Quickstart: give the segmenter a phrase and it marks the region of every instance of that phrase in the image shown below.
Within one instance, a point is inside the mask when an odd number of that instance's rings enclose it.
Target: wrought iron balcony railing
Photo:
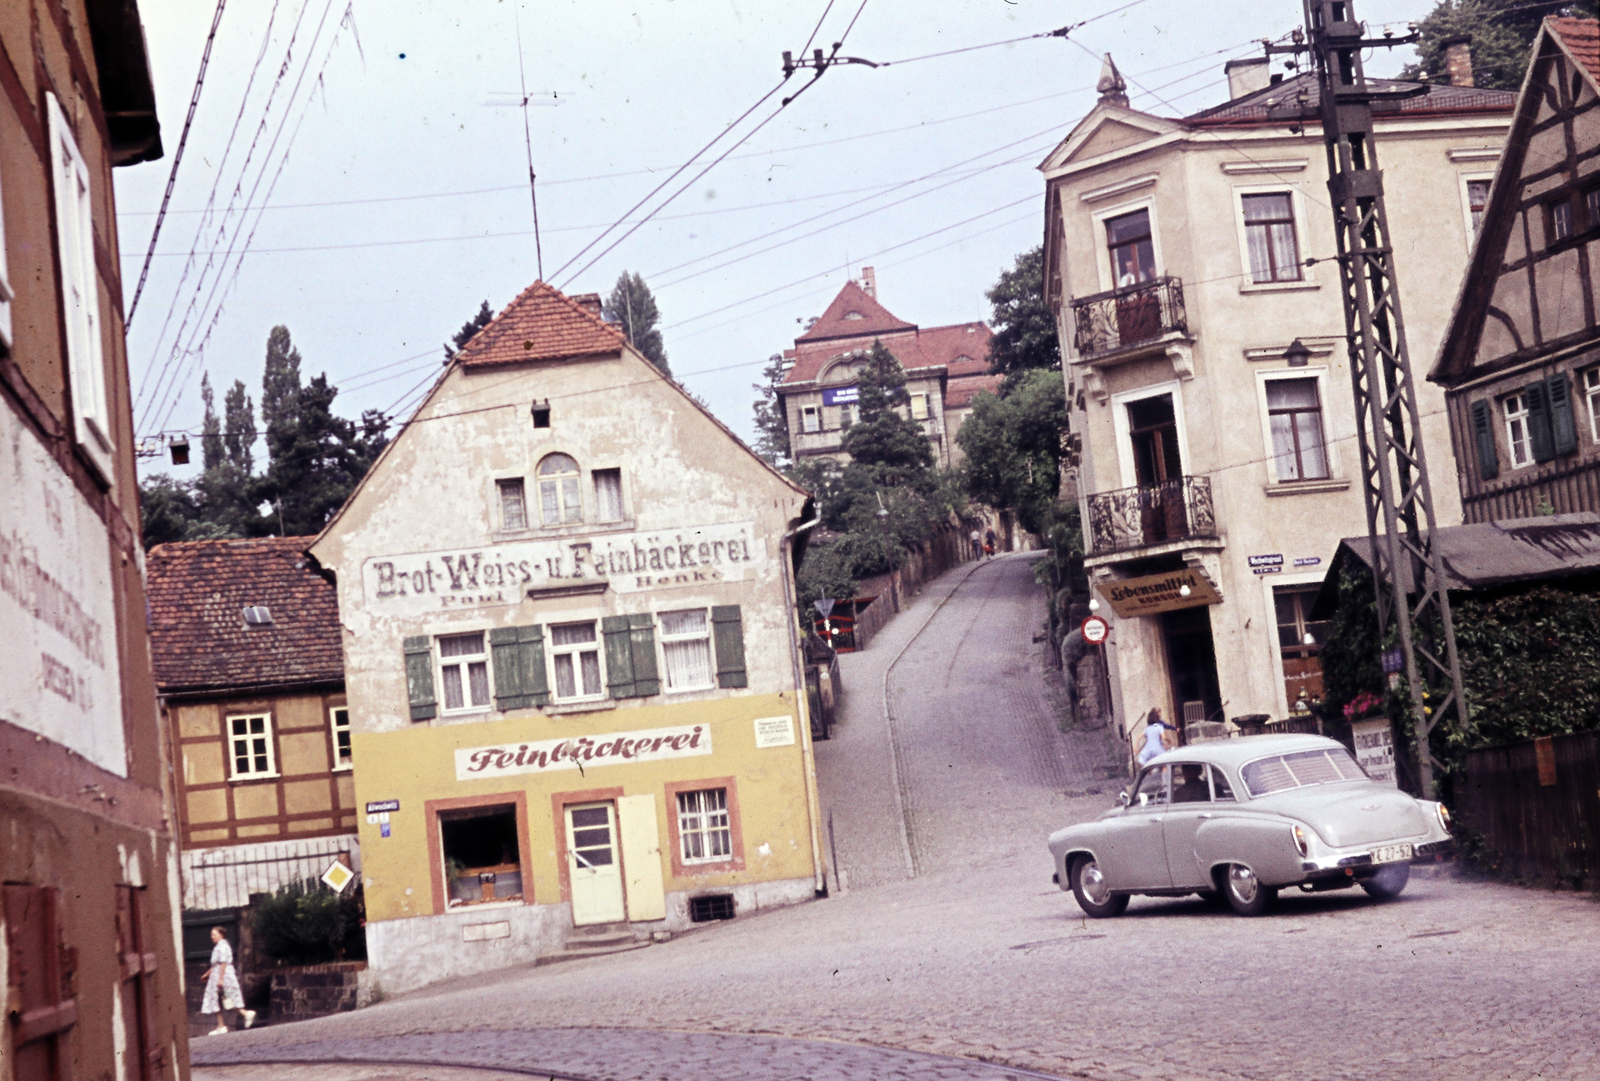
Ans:
[[[1163,277],[1143,283],[1072,300],[1076,351],[1081,358],[1091,360],[1159,340],[1171,334],[1188,334],[1188,326],[1181,278]]]
[[[1090,495],[1088,499],[1089,524],[1093,555],[1132,550],[1175,541],[1218,538],[1218,532],[1209,479],[1202,476],[1184,476],[1158,485],[1127,488]]]

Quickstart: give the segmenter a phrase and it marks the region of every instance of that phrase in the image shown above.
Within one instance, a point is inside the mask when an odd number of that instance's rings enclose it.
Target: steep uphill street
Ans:
[[[818,745],[819,782],[848,890],[815,903],[738,919],[635,952],[436,985],[353,1014],[195,1042],[196,1077],[242,1081],[261,1076],[223,1065],[230,1062],[368,1060],[467,1064],[586,1079],[944,1078],[993,1080],[1039,1076],[1122,1079],[1391,1078],[1589,1078],[1600,1074],[1600,1018],[1586,997],[1600,970],[1591,939],[1600,910],[1587,898],[1420,875],[1396,903],[1378,905],[1357,892],[1286,896],[1274,915],[1244,920],[1194,899],[1136,899],[1122,918],[1091,922],[1050,882],[1049,830],[1102,813],[1112,802],[1103,733],[1057,733],[1040,664],[1044,596],[1023,556],[955,568],[928,588],[863,652],[844,657],[845,711],[835,739]]]

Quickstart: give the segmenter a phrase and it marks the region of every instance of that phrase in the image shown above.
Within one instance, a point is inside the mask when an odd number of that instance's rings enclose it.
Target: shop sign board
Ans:
[[[829,388],[823,389],[823,405],[832,406],[857,403],[859,399],[859,388],[855,386]]]
[[[1096,588],[1109,603],[1118,617],[1125,618],[1150,615],[1192,607],[1219,603],[1221,598],[1209,581],[1197,570],[1186,569],[1167,573],[1103,582]]]
[[[792,716],[780,716],[756,718],[753,723],[754,727],[756,748],[761,749],[795,744],[795,736]]]
[[[708,726],[699,724],[666,728],[460,749],[455,750],[456,777],[458,781],[579,769],[585,770],[599,766],[707,755],[712,754],[712,739]]]
[[[1391,726],[1388,717],[1352,721],[1353,740],[1357,762],[1372,780],[1397,786]]]

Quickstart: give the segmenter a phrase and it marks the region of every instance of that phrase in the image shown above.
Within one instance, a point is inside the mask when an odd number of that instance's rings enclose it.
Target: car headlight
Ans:
[[[1303,856],[1307,856],[1309,847],[1307,836],[1301,825],[1292,825],[1292,832],[1293,838],[1299,853]]]
[[[1452,833],[1451,819],[1447,808],[1441,802],[1436,805],[1436,813],[1441,826],[1447,834]]]

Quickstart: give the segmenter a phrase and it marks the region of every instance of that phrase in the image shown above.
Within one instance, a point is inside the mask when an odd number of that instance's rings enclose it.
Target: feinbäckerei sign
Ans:
[[[1218,603],[1221,599],[1207,579],[1196,570],[1187,569],[1168,573],[1099,583],[1096,588],[1107,599],[1118,616],[1124,618],[1155,614],[1185,608]],[[1183,594],[1187,586],[1188,596]]]
[[[363,591],[369,610],[391,614],[518,604],[529,590],[601,583],[622,594],[741,579],[766,553],[750,522],[594,537],[569,537],[507,542],[480,548],[370,557],[363,563]]]
[[[709,728],[705,724],[581,737],[460,749],[455,751],[456,777],[461,781],[518,774],[550,772],[712,754],[712,742]]]

